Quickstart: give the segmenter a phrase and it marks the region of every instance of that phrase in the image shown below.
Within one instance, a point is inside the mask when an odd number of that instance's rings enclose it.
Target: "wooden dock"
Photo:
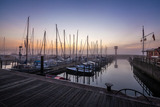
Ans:
[[[22,106],[31,107],[47,107],[45,106],[56,107],[54,106],[61,107],[65,106],[67,107],[74,106],[79,107],[77,106],[84,107],[160,107],[160,99],[153,99],[152,102],[147,102],[147,100],[142,98],[135,98],[129,97],[122,95],[115,95],[113,91],[111,92],[107,92],[106,89],[74,83],[60,80],[48,79],[47,79],[43,76],[36,75],[32,74],[24,73],[13,71],[8,71],[0,69],[0,107],[9,107],[13,106],[24,107]]]

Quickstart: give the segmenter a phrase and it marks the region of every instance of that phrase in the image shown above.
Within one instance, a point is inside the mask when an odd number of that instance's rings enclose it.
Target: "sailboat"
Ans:
[[[67,67],[68,70],[71,71],[78,73],[84,73],[89,74],[93,74],[93,68],[95,65],[95,63],[91,61],[88,61],[88,35],[87,38],[87,62],[83,63],[84,64],[77,65],[74,67]]]

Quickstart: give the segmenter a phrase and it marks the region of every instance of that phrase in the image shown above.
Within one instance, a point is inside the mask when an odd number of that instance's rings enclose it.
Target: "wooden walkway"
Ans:
[[[141,100],[134,98],[127,97],[125,96],[115,95],[112,93],[108,93],[104,88],[100,88],[96,87],[73,83],[59,80],[46,79],[45,77],[36,75],[12,71],[8,71],[0,69],[0,107],[9,107],[13,106],[20,107],[26,106],[27,107],[44,107],[48,106],[53,107],[61,107],[65,106],[67,107],[74,106],[79,107],[77,106],[86,107],[156,107],[160,106],[160,104],[156,102],[152,102],[152,105],[151,103],[146,101],[145,99]]]

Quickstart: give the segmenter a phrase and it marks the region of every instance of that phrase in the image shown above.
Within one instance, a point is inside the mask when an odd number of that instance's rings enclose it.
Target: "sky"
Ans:
[[[31,38],[32,27],[34,30],[34,37],[35,43],[43,39],[44,31],[46,30],[47,41],[48,47],[52,40],[55,48],[56,29],[55,25],[58,24],[58,29],[60,36],[62,42],[63,40],[63,30],[65,29],[66,33],[66,37],[69,41],[69,34],[72,36],[78,32],[79,38],[79,46],[81,41],[84,45],[88,34],[90,43],[98,41],[100,46],[100,40],[102,40],[103,47],[107,47],[107,54],[114,54],[114,46],[118,46],[118,54],[141,54],[142,43],[140,42],[142,35],[142,26],[144,26],[145,35],[154,32],[156,40],[154,42],[151,35],[147,37],[147,41],[145,41],[145,49],[148,49],[160,47],[160,0],[0,0],[0,47],[1,53],[4,49],[4,36],[5,40],[6,50],[19,48],[17,47],[23,43],[26,36],[27,17],[30,17],[30,32],[29,38]]]

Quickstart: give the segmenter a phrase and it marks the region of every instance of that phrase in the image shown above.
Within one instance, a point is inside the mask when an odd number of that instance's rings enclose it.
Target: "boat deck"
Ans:
[[[66,106],[66,107],[71,106],[95,107],[106,107],[104,106],[111,107],[145,107],[156,106],[160,106],[160,102],[159,104],[156,99],[156,101],[151,103],[146,101],[145,99],[141,99],[126,97],[127,96],[117,95],[113,94],[113,92],[107,92],[106,89],[74,83],[66,81],[51,79],[47,79],[43,76],[36,75],[32,74],[24,73],[13,71],[8,71],[0,69],[0,107],[13,106],[21,106],[32,107],[39,106],[37,107],[50,106],[57,106],[61,107]]]

